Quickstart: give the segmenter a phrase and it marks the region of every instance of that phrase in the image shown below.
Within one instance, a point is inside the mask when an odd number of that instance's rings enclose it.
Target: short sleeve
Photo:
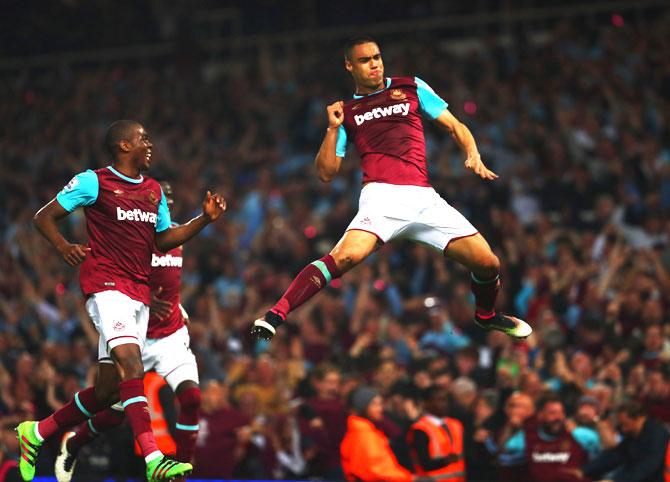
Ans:
[[[80,207],[89,206],[95,203],[98,197],[99,185],[97,174],[92,169],[75,175],[64,188],[56,195],[56,200],[66,211],[71,212]]]
[[[345,157],[346,153],[347,137],[346,131],[343,125],[340,125],[338,131],[338,136],[336,146],[336,156],[341,157]]]
[[[599,434],[594,430],[584,427],[576,427],[572,432],[572,436],[589,455],[591,459],[595,458],[601,451],[601,444]]]
[[[169,209],[167,203],[165,195],[161,188],[161,200],[158,207],[157,219],[156,228],[156,233],[161,232],[171,227],[172,223]]]
[[[432,119],[436,118],[448,107],[448,103],[446,102],[438,95],[434,91],[428,84],[416,76],[415,80],[417,87],[417,93],[419,100],[420,108],[422,112]]]

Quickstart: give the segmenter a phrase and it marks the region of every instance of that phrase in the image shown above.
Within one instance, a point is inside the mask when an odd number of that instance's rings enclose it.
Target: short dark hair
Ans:
[[[360,36],[352,37],[345,43],[344,50],[344,54],[345,60],[351,61],[351,54],[354,47],[366,43],[373,43],[378,44],[372,37],[365,35]]]
[[[442,392],[447,392],[448,397],[448,393],[446,388],[438,385],[433,384],[422,390],[421,397],[424,402],[426,402],[433,399],[434,397]]]
[[[552,392],[548,392],[537,401],[536,407],[537,411],[542,411],[548,404],[553,403],[561,403],[563,406],[563,402],[561,399],[556,393]]]
[[[107,129],[104,142],[105,147],[111,156],[115,156],[118,144],[120,142],[124,140],[129,140],[132,134],[132,129],[140,125],[138,121],[123,119],[122,120],[118,120],[112,123]]]
[[[313,372],[313,377],[317,380],[321,381],[325,379],[326,376],[330,373],[335,373],[340,374],[340,370],[336,366],[326,362],[323,362],[316,366]]]
[[[633,400],[630,400],[623,403],[617,410],[618,413],[625,413],[629,418],[636,419],[643,417],[647,415],[647,411],[644,405],[637,401]]]

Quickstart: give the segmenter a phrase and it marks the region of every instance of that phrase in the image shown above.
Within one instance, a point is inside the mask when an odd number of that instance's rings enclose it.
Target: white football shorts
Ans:
[[[174,392],[183,381],[192,381],[199,383],[198,369],[195,356],[190,349],[190,339],[187,327],[183,327],[164,338],[152,339],[147,339],[142,353],[142,359],[145,371],[154,370],[164,378]]]
[[[110,354],[112,349],[123,344],[133,343],[139,345],[141,351],[145,343],[149,316],[149,306],[139,301],[133,299],[118,291],[110,290],[93,294],[86,301],[86,309],[99,335],[99,341],[98,358],[101,363],[113,363]]]
[[[458,211],[450,205],[431,187],[404,185],[396,185],[384,183],[369,183],[363,187],[359,200],[359,211],[346,230],[368,231],[385,243],[393,239],[406,239],[424,244],[443,252],[451,241],[477,234],[478,230]]]

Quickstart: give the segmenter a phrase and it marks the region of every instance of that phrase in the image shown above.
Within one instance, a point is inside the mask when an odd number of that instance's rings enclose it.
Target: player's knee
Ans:
[[[119,350],[115,355],[115,360],[120,369],[120,375],[122,380],[126,380],[138,378],[143,378],[144,372],[141,356],[139,355],[139,351],[135,350]]]
[[[355,249],[348,249],[345,251],[339,250],[333,251],[332,255],[338,269],[342,273],[346,272],[355,266],[359,263],[365,258],[365,254],[359,250]]]
[[[480,278],[487,279],[495,278],[499,274],[500,270],[500,262],[498,257],[494,253],[490,252],[489,254],[480,258],[477,269],[478,272],[476,273]]]

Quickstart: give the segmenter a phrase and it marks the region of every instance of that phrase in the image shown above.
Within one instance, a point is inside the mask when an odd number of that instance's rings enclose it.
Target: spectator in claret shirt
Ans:
[[[339,448],[346,429],[347,414],[345,406],[341,398],[341,373],[334,365],[322,364],[316,367],[311,378],[316,395],[306,400],[305,407],[302,412],[304,418],[309,419],[308,435],[313,439],[317,449],[316,455],[311,462],[310,474],[332,479],[342,478]]]
[[[670,427],[670,377],[667,366],[661,366],[648,372],[641,401],[648,410],[649,415],[659,420]]]
[[[250,436],[250,430],[251,419],[244,413],[229,404],[229,388],[223,383],[216,381],[208,381],[202,389],[202,412],[195,456],[196,469],[194,473],[196,477],[228,478],[234,477],[237,464],[245,457]]]

